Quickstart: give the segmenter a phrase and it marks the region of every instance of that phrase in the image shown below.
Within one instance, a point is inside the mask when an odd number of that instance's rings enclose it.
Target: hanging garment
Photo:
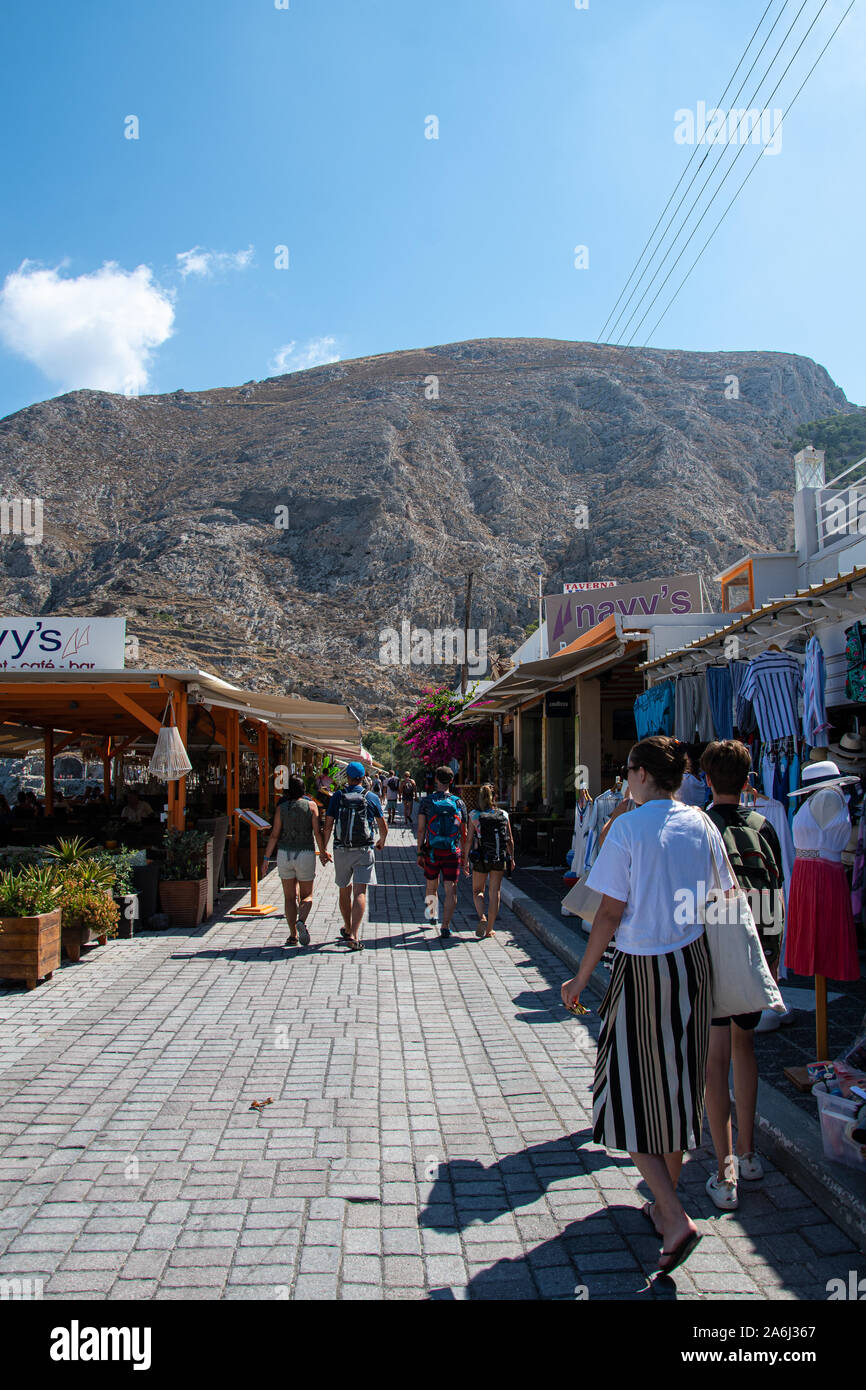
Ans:
[[[787,811],[788,807],[789,773],[789,759],[786,753],[782,753],[777,762],[778,776],[777,783],[774,779],[774,788],[775,798],[781,802]]]
[[[866,702],[866,626],[859,620],[845,630],[846,641],[846,696],[855,703]]]
[[[807,643],[803,679],[803,738],[810,746],[823,745],[824,738],[830,726],[827,720],[825,704],[825,664],[823,651],[817,638],[812,636]]]
[[[716,738],[720,740],[733,740],[733,687],[730,669],[726,667],[707,666],[705,673],[708,695]]]
[[[638,740],[655,735],[673,736],[674,728],[674,682],[670,679],[651,687],[634,700],[634,715]]]
[[[775,831],[780,844],[782,854],[783,876],[786,904],[789,896],[795,858],[794,844],[790,826],[784,807],[779,801],[758,797],[755,803],[755,810],[764,815]],[[785,956],[785,940],[787,932],[787,922],[785,922],[781,957],[779,967],[779,977],[783,979],[787,977],[787,970],[784,964]],[[797,798],[791,798],[791,805],[796,809]]]
[[[763,789],[766,796],[769,798],[774,798],[774,785],[776,774],[776,766],[775,759],[770,753],[765,752],[763,756],[761,773]]]
[[[571,847],[573,854],[571,866],[571,873],[576,876],[580,876],[584,871],[587,837],[589,829],[590,815],[593,804],[591,800],[586,800],[582,806],[577,802],[575,809],[573,841]]]
[[[697,674],[691,673],[677,678],[675,694],[675,733],[677,738],[686,743],[693,743],[697,735],[698,742],[709,742],[714,738],[712,718],[704,673]]]
[[[736,660],[730,663],[730,670],[733,692],[734,716],[734,722],[740,733],[744,737],[757,731],[757,723],[752,702],[742,697],[741,690],[748,670],[749,662]]]
[[[703,809],[706,805],[709,798],[709,790],[707,784],[703,779],[687,771],[684,775],[680,788],[674,794],[675,799],[685,804],[697,806]]]
[[[741,697],[752,700],[759,729],[763,739],[768,740],[797,736],[799,731],[798,696],[802,688],[802,677],[799,663],[791,653],[768,651],[752,660],[741,687]]]
[[[616,806],[622,798],[624,792],[611,788],[603,793],[593,802],[589,822],[585,855],[584,870],[588,871],[592,866],[599,851],[598,841],[603,828]]]
[[[830,794],[838,798],[838,810],[827,826],[821,826],[814,817],[810,797],[793,819],[793,836],[796,852],[788,906],[785,963],[796,974],[809,975],[819,974],[838,981],[859,980],[860,972],[850,893],[840,856],[850,837],[851,825],[847,805],[841,793],[830,789]]]
[[[852,876],[852,912],[855,920],[862,920],[864,901],[864,886],[866,886],[866,815],[860,821],[854,865]]]
[[[788,792],[796,790],[800,783],[800,758],[795,755],[791,760],[788,770]],[[788,796],[787,807],[789,824],[792,824],[799,807],[798,803],[801,798]]]

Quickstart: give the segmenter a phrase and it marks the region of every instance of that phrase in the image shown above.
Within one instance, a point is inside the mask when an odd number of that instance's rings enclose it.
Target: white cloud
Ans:
[[[152,350],[172,336],[174,309],[169,295],[154,282],[150,269],[142,264],[132,271],[124,271],[116,262],[107,262],[97,271],[75,277],[62,277],[56,269],[42,269],[27,260],[7,277],[0,294],[0,338],[7,348],[36,365],[46,376],[68,390],[86,388],[137,394],[147,386]]]
[[[244,270],[251,264],[255,248],[251,246],[245,251],[238,251],[234,253],[210,251],[196,245],[188,251],[176,254],[179,272],[184,279],[191,275],[207,277],[217,272],[229,270]]]
[[[336,337],[326,336],[310,340],[300,346],[294,341],[284,345],[275,352],[269,368],[279,374],[290,373],[341,360],[336,349]]]

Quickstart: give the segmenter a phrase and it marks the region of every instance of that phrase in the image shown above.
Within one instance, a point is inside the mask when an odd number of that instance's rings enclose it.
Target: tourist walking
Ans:
[[[485,783],[479,789],[479,809],[469,812],[468,837],[463,861],[465,874],[472,872],[473,899],[479,920],[476,936],[480,939],[492,938],[500,904],[502,876],[514,866],[514,844],[510,818],[504,810],[496,806],[494,786]],[[489,889],[489,904],[485,912],[485,887]]]
[[[385,789],[386,787],[387,821],[389,826],[394,824],[399,793],[400,781],[393,769],[386,780]]]
[[[751,764],[750,750],[739,741],[729,740],[709,743],[700,762],[713,798],[706,813],[721,833],[739,887],[747,894],[770,971],[776,971],[781,951],[783,870],[781,848],[776,832],[767,819],[755,811],[739,805],[740,795],[747,786]],[[757,1100],[758,1072],[754,1046],[754,1031],[761,1018],[761,1012],[712,1019],[706,1086],[706,1108],[718,1164],[717,1174],[711,1174],[705,1186],[708,1194],[719,1209],[733,1210],[738,1207],[738,1177],[756,1182],[764,1175],[762,1165],[754,1150],[754,1126]],[[732,1058],[737,1120],[737,1151],[733,1151],[729,1078]]]
[[[279,804],[264,856],[266,862],[272,858],[275,846],[279,845],[277,868],[283,888],[285,915],[289,931],[285,946],[310,945],[310,936],[306,923],[312,908],[317,854],[325,864],[331,860],[322,834],[317,803],[305,791],[303,780],[294,775],[289,778],[286,795]]]
[[[387,826],[383,817],[381,802],[374,792],[365,790],[362,784],[366,771],[361,763],[352,761],[346,767],[347,786],[334,792],[327,807],[324,835],[326,849],[333,830],[335,878],[339,893],[339,903],[344,925],[339,933],[351,950],[363,950],[359,935],[366,908],[367,887],[375,880],[375,849],[383,850],[387,836]],[[377,828],[379,837],[377,842],[375,834]]]
[[[630,751],[626,782],[637,809],[616,819],[585,882],[602,896],[577,976],[562,985],[563,1004],[573,1009],[611,939],[617,947],[610,983],[599,1010],[604,1024],[599,1038],[594,1087],[594,1141],[613,1150],[626,1150],[655,1198],[642,1209],[662,1243],[658,1272],[671,1273],[691,1254],[701,1237],[676,1194],[684,1150],[700,1147],[711,1014],[710,956],[700,914],[701,899],[717,880],[725,892],[734,888],[720,833],[699,809],[674,800],[686,767],[686,750],[672,738],[656,736],[639,741]],[[692,910],[682,911],[684,889],[690,894]]]
[[[417,789],[415,781],[411,777],[407,771],[403,778],[400,789],[403,803],[404,823],[411,826],[412,822],[414,800],[416,796]]]
[[[463,847],[467,836],[467,811],[464,801],[450,792],[454,774],[449,767],[441,766],[434,771],[434,791],[420,801],[417,825],[418,862],[425,876],[425,918],[432,926],[438,923],[438,891],[440,874],[444,885],[444,898],[440,938],[451,937],[451,923],[456,905],[458,881]]]

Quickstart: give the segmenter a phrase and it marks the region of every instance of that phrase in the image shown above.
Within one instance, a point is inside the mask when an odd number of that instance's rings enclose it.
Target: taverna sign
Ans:
[[[576,639],[589,628],[616,614],[636,618],[666,613],[680,614],[701,611],[700,578],[695,574],[680,574],[606,588],[599,593],[580,591],[547,596],[544,601],[548,635],[549,651],[553,654]]]
[[[24,670],[37,671],[67,670],[84,671],[123,669],[126,619],[122,618],[57,617],[47,616],[43,618],[23,617],[0,618],[0,671]]]

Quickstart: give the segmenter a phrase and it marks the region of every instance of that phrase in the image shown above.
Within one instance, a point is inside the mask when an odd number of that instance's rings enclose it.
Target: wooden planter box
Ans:
[[[96,943],[101,946],[105,945],[108,939],[107,934],[96,935],[90,927],[82,924],[78,920],[68,925],[62,925],[62,950],[69,960],[76,962],[80,961],[81,951],[84,946]]]
[[[160,902],[162,909],[169,917],[173,926],[186,927],[198,927],[203,920],[207,899],[208,882],[206,878],[198,880],[173,880],[161,879],[159,885]]]
[[[0,918],[0,978],[24,980],[28,989],[34,988],[41,979],[51,979],[54,970],[59,968],[61,956],[61,910],[56,910],[31,917],[13,918]]]

